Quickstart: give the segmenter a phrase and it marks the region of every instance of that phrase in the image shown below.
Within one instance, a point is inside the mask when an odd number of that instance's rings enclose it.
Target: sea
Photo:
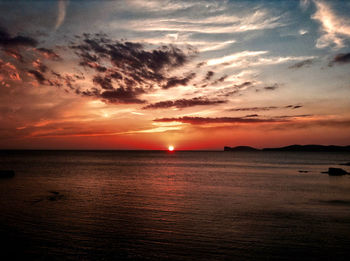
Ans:
[[[350,175],[336,177],[321,173],[331,167],[340,167],[350,172],[350,167],[338,165],[350,161],[350,153],[324,152],[271,152],[177,151],[173,152],[161,151],[0,151],[0,170],[10,169],[15,171],[15,178],[0,179],[0,260],[350,260]]]

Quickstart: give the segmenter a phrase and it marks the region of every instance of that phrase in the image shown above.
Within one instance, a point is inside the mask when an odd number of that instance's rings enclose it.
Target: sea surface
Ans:
[[[178,151],[171,153],[162,151],[1,151],[0,156],[0,169],[12,169],[17,173],[13,179],[0,179],[0,260],[306,260],[350,260],[350,176],[333,177],[319,173],[331,167],[341,167],[350,172],[350,167],[337,165],[350,161],[350,153],[252,152],[192,152]],[[299,173],[300,169],[309,173]]]

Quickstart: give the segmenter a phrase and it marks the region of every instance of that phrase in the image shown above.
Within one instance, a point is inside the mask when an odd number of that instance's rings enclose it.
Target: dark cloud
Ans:
[[[267,111],[277,109],[280,107],[273,106],[269,106],[267,107],[250,107],[236,108],[230,109],[227,111]]]
[[[166,89],[188,84],[197,74],[190,72],[181,75],[171,74],[172,69],[185,65],[197,52],[190,47],[186,47],[186,49],[180,49],[174,45],[163,46],[153,49],[140,43],[135,43],[124,41],[115,41],[110,39],[104,34],[84,34],[78,38],[77,43],[71,42],[69,49],[73,51],[79,58],[78,65],[94,70],[97,74],[91,76],[92,81],[92,85],[79,85],[78,80],[85,79],[84,75],[63,74],[54,71],[42,62],[41,58],[57,61],[63,60],[53,49],[43,47],[30,49],[26,50],[32,52],[25,57],[32,57],[31,62],[24,65],[30,68],[23,69],[40,84],[58,87],[68,92],[72,91],[79,95],[92,97],[100,99],[108,103],[144,103],[146,102],[138,97],[143,94],[155,91],[155,88],[161,88]],[[0,45],[5,46],[4,50],[11,56],[18,60],[23,60],[23,58],[13,46],[36,46],[37,42],[33,39],[20,36],[12,37],[2,29],[0,32]],[[203,103],[208,101],[200,101]]]
[[[303,107],[302,105],[288,105],[283,108],[286,108],[297,109]]]
[[[24,61],[23,57],[17,50],[11,49],[6,49],[4,50],[6,54],[19,61],[23,63]]]
[[[245,107],[229,109],[228,111],[232,111],[236,112],[241,111],[267,111],[281,109],[286,109],[284,108],[293,109],[297,109],[302,107],[302,105],[288,105],[286,106],[275,106],[257,107]]]
[[[270,91],[276,90],[276,89],[280,87],[276,84],[275,84],[271,86],[265,86],[263,89]]]
[[[82,43],[76,44],[71,47],[81,59],[81,65],[97,69],[97,70],[102,68],[101,62],[109,63],[113,66],[109,69],[112,69],[120,74],[127,76],[126,78],[132,79],[141,84],[148,82],[150,84],[159,84],[168,80],[167,73],[170,69],[182,66],[196,53],[191,49],[189,49],[184,51],[174,46],[163,46],[157,49],[149,50],[140,43],[113,41],[105,37],[98,37],[90,38],[91,35],[84,34],[85,38]],[[91,66],[91,62],[99,64],[99,66]]]
[[[205,77],[205,81],[206,79],[207,81],[211,79],[214,75],[214,72],[212,71],[208,71]]]
[[[350,53],[339,53],[341,54],[337,54],[330,63],[329,66],[332,66],[334,64],[343,64],[350,63]]]
[[[75,93],[79,93],[79,91],[75,92],[78,88],[75,84],[77,80],[83,80],[85,79],[84,75],[80,74],[63,74],[53,71],[51,71],[52,76],[49,77],[48,81],[49,85],[57,87],[62,87],[64,86],[69,88],[65,88],[65,91],[70,92],[68,91],[74,90]]]
[[[97,63],[92,61],[91,62],[85,61],[83,61],[78,64],[84,67],[88,67],[94,69],[98,72],[106,72],[107,70],[107,68]]]
[[[38,43],[36,39],[26,36],[18,35],[13,37],[5,30],[1,28],[0,29],[0,46],[7,48],[22,46],[28,46],[33,47],[37,45]]]
[[[236,84],[231,87],[225,88],[221,90],[220,89],[220,94],[217,95],[227,97],[237,94],[238,94],[245,89],[247,89],[244,87],[249,87],[253,86],[253,82],[247,81],[240,84]]]
[[[123,76],[119,73],[116,71],[112,72],[111,72],[109,76],[114,79],[120,80],[123,79]]]
[[[201,62],[197,64],[196,67],[199,68],[206,64],[206,62]]]
[[[102,92],[99,96],[108,103],[112,103],[116,104],[120,103],[125,104],[130,104],[137,103],[135,104],[145,103],[145,101],[138,98],[137,98],[139,95],[144,93],[144,90],[140,89],[136,88],[138,89],[128,87],[124,88],[125,87],[120,87],[118,88],[110,91],[106,91]]]
[[[168,79],[166,84],[161,87],[164,89],[168,89],[176,86],[183,85],[187,85],[196,75],[195,73],[191,73],[184,77],[171,77]]]
[[[48,69],[49,68],[38,59],[34,61],[33,60],[32,64],[35,69],[43,73],[45,73]]]
[[[33,76],[37,81],[37,82],[41,84],[45,84],[46,83],[46,79],[44,75],[40,72],[36,70],[28,70],[29,75]]]
[[[113,89],[112,81],[111,78],[105,77],[103,77],[99,75],[98,75],[94,77],[93,80],[94,83],[100,85],[102,89],[110,90]]]
[[[288,67],[290,69],[298,69],[304,67],[308,67],[313,64],[314,61],[312,59],[308,59],[300,62],[298,62]]]
[[[200,117],[192,117],[184,116],[186,117],[170,118],[164,118],[156,119],[153,121],[158,122],[178,122],[187,123],[195,125],[199,125],[217,123],[227,123],[231,124],[248,123],[272,123],[285,122],[288,120],[282,119],[265,119],[257,118],[235,117],[220,117],[216,118]]]
[[[315,115],[310,114],[303,114],[301,115],[285,115],[275,116],[275,118],[296,118],[311,117]]]
[[[9,62],[5,62],[0,59],[0,77],[1,81],[0,82],[0,86],[5,86],[9,87],[11,81],[20,81],[22,80],[19,73],[18,69],[12,64]]]
[[[61,60],[61,57],[55,52],[51,49],[45,48],[36,48],[36,52],[37,51],[41,54],[47,59],[58,61]]]
[[[172,101],[171,100],[158,102],[156,103],[150,104],[142,108],[145,109],[160,109],[174,107],[179,108],[183,108],[201,105],[213,105],[225,103],[228,101],[224,100],[211,100],[207,98],[199,97],[194,97],[196,98],[186,99],[180,99]]]
[[[225,75],[221,77],[211,83],[211,85],[215,85],[224,81],[228,76],[229,75]]]
[[[254,83],[248,81],[241,84],[237,85],[233,85],[237,88],[241,88],[245,87],[250,86]]]
[[[183,66],[186,63],[194,56],[196,52],[190,48],[182,50],[172,45],[166,46],[162,46],[153,50],[140,43],[136,43],[120,41],[113,41],[103,34],[84,34],[79,38],[79,43],[74,43],[70,47],[80,59],[79,65],[85,67],[95,70],[98,74],[93,77],[93,82],[96,86],[90,89],[78,90],[76,93],[89,96],[95,96],[102,99],[107,102],[118,103],[145,103],[136,96],[149,92],[154,91],[155,86],[159,86],[164,89],[172,88],[181,85],[187,85],[196,75],[190,72],[183,76],[173,75],[169,73],[172,69]]]

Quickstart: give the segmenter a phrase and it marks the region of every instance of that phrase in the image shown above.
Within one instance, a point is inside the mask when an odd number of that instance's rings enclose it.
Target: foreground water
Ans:
[[[20,258],[27,260],[242,260],[350,260],[350,176],[330,177],[320,172],[338,164],[350,161],[350,153],[234,152],[130,152],[96,151],[25,151],[21,152],[0,152],[0,169],[12,169],[16,171],[16,178],[0,180],[0,231],[2,260]],[[299,169],[309,173],[298,173]]]

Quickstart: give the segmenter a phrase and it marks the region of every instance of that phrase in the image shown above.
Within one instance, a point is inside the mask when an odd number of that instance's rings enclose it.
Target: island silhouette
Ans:
[[[271,148],[264,148],[260,149],[248,146],[240,146],[232,147],[226,146],[224,147],[224,151],[250,152],[255,151],[282,151],[303,152],[350,152],[350,145],[346,146],[326,145],[288,145],[290,146]]]

